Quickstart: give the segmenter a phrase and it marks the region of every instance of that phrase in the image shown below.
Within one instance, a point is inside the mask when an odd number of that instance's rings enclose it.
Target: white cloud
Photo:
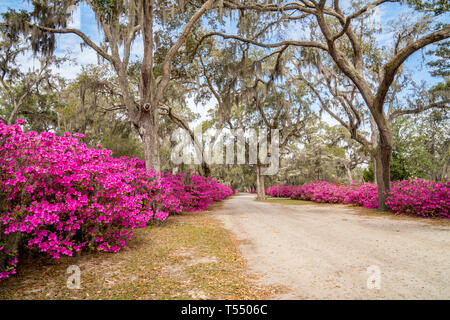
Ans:
[[[78,36],[71,34],[64,34],[57,37],[58,44],[58,48],[55,54],[59,58],[66,56],[75,61],[69,61],[63,64],[59,67],[54,70],[62,76],[69,79],[74,79],[81,70],[82,66],[90,64],[96,64],[98,60],[96,52],[90,47],[85,47],[81,48],[82,40]]]
[[[132,44],[131,51],[131,59],[133,59],[137,57],[142,57],[144,52],[144,46],[142,36],[140,36],[136,38]]]
[[[194,101],[194,98],[188,98],[187,101],[187,105],[188,107],[191,111],[200,115],[200,118],[192,122],[194,127],[206,120],[208,120],[208,110],[212,109],[217,105],[217,101],[215,98],[211,98],[207,103],[203,104],[199,103],[197,105]]]
[[[17,59],[17,63],[20,68],[23,72],[31,71],[32,70],[39,67],[39,62],[33,55],[30,51],[28,51],[23,55],[19,55]]]
[[[77,29],[81,28],[81,9],[77,6],[73,5],[69,7],[68,13],[72,14],[71,15],[71,18],[68,24],[68,27]]]
[[[375,27],[380,27],[381,25],[381,18],[383,14],[382,8],[378,6],[369,11],[368,23],[372,26]]]
[[[331,126],[337,125],[340,123],[326,112],[324,110],[322,113],[321,120],[325,122],[326,123]]]

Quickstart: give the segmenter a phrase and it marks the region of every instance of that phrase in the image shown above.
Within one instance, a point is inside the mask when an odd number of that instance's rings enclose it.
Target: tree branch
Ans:
[[[450,25],[446,25],[440,30],[436,31],[421,38],[402,49],[383,67],[384,71],[384,74],[382,78],[377,92],[375,98],[375,104],[374,108],[381,112],[383,108],[383,103],[391,84],[398,69],[408,57],[414,53],[427,45],[450,37]]]
[[[260,47],[269,48],[276,48],[286,46],[296,46],[309,47],[318,48],[327,51],[328,47],[324,44],[318,42],[310,41],[303,41],[287,40],[276,43],[269,44],[265,44],[251,39],[247,39],[243,37],[235,35],[230,35],[218,32],[212,32],[207,34],[202,37],[197,45],[197,49],[204,40],[212,36],[219,36],[225,39],[234,39],[243,42],[252,44]]]
[[[88,36],[79,30],[71,28],[61,29],[57,29],[41,26],[28,22],[26,22],[29,26],[38,28],[39,29],[47,32],[61,34],[74,34],[80,37],[87,45],[93,49],[102,57],[106,60],[112,62],[113,62],[113,58],[107,53],[98,46],[91,40],[90,40]]]
[[[446,99],[446,100],[429,104],[425,106],[419,106],[418,108],[412,109],[397,110],[391,113],[389,117],[390,121],[401,115],[412,114],[417,114],[430,109],[435,108],[442,108],[446,109],[449,108],[450,100],[450,99]]]
[[[162,65],[162,75],[161,80],[158,86],[154,103],[156,106],[161,99],[164,91],[168,84],[170,79],[170,73],[172,60],[179,49],[186,40],[190,32],[194,25],[208,9],[212,7],[212,4],[217,0],[207,0],[201,7],[191,18],[184,28],[181,34],[175,44],[170,48]]]

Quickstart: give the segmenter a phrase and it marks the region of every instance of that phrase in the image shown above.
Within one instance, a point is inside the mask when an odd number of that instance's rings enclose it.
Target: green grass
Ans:
[[[424,222],[437,225],[446,226],[450,226],[450,219],[436,218],[426,218],[419,216],[396,215],[392,212],[388,211],[380,211],[376,209],[361,207],[351,204],[339,204],[321,203],[317,203],[312,201],[298,200],[294,200],[287,198],[269,198],[264,200],[254,200],[256,201],[269,203],[291,205],[306,205],[329,206],[334,206],[336,205],[345,206],[352,209],[359,215],[372,216],[383,217],[387,217],[397,219],[407,219]]]
[[[428,217],[430,218],[420,216],[408,215],[397,215],[392,212],[388,211],[381,211],[377,209],[361,207],[350,205],[348,205],[358,213],[356,214],[368,216],[387,217],[395,219],[406,219],[412,221],[416,221],[423,222],[435,225],[444,226],[450,226],[450,219],[448,219],[437,217]]]
[[[331,205],[333,204],[325,203],[317,203],[312,201],[298,200],[294,200],[287,198],[268,198],[264,200],[254,200],[257,201],[262,202],[279,204],[296,205]]]

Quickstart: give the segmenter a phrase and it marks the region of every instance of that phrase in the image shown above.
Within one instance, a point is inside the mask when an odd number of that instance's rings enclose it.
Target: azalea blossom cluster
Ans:
[[[0,122],[0,279],[15,273],[20,250],[31,250],[47,254],[56,259],[63,255],[71,256],[83,249],[88,249],[109,252],[116,252],[123,248],[132,235],[135,228],[144,227],[153,219],[165,220],[168,215],[188,210],[203,210],[212,203],[224,199],[234,193],[232,189],[219,183],[212,179],[199,176],[191,176],[187,183],[184,175],[163,174],[146,169],[143,161],[126,157],[116,158],[111,157],[112,152],[101,148],[88,148],[85,143],[79,142],[85,137],[80,134],[65,134],[62,138],[50,132],[37,133],[32,131],[24,133],[21,128],[22,120],[18,120],[14,126],[8,126]]]
[[[386,205],[396,214],[416,215],[426,217],[433,217],[450,218],[450,201],[449,194],[450,182],[444,183],[436,183],[419,179],[414,180],[409,180],[392,182],[392,187],[390,192],[386,196]],[[275,197],[280,197],[301,200],[307,200],[322,203],[335,203],[354,204],[368,208],[378,208],[378,198],[377,185],[370,183],[353,183],[350,185],[339,185],[323,181],[317,181],[310,184],[306,184],[302,186],[287,186],[275,185],[265,190],[266,194]]]
[[[205,177],[198,175],[194,175],[190,176],[190,179],[187,179],[185,174],[173,175],[169,173],[162,176],[160,180],[163,185],[170,190],[168,190],[162,194],[160,201],[163,207],[174,212],[178,213],[182,211],[201,211],[205,209],[213,203],[225,199],[234,194],[234,190],[229,187],[219,183],[215,180],[209,177]],[[173,204],[168,206],[167,204]]]
[[[394,182],[391,191],[387,196],[386,202],[393,212],[400,214],[407,214],[418,215],[426,217],[435,217],[450,218],[450,182],[444,183],[436,183],[419,179],[417,180],[409,180]]]

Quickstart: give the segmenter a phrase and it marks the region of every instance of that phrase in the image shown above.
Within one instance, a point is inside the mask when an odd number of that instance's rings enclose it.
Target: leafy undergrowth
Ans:
[[[18,269],[17,275],[0,283],[0,299],[264,299],[280,291],[279,288],[258,286],[255,277],[247,273],[245,261],[239,254],[238,245],[229,231],[223,228],[218,221],[206,212],[198,212],[169,217],[164,223],[137,230],[128,247],[115,254],[100,253],[96,254],[86,254],[74,257],[63,257],[58,260],[35,257],[28,257]],[[77,265],[81,270],[81,290],[69,290],[65,284],[69,276],[66,271],[70,265]]]

